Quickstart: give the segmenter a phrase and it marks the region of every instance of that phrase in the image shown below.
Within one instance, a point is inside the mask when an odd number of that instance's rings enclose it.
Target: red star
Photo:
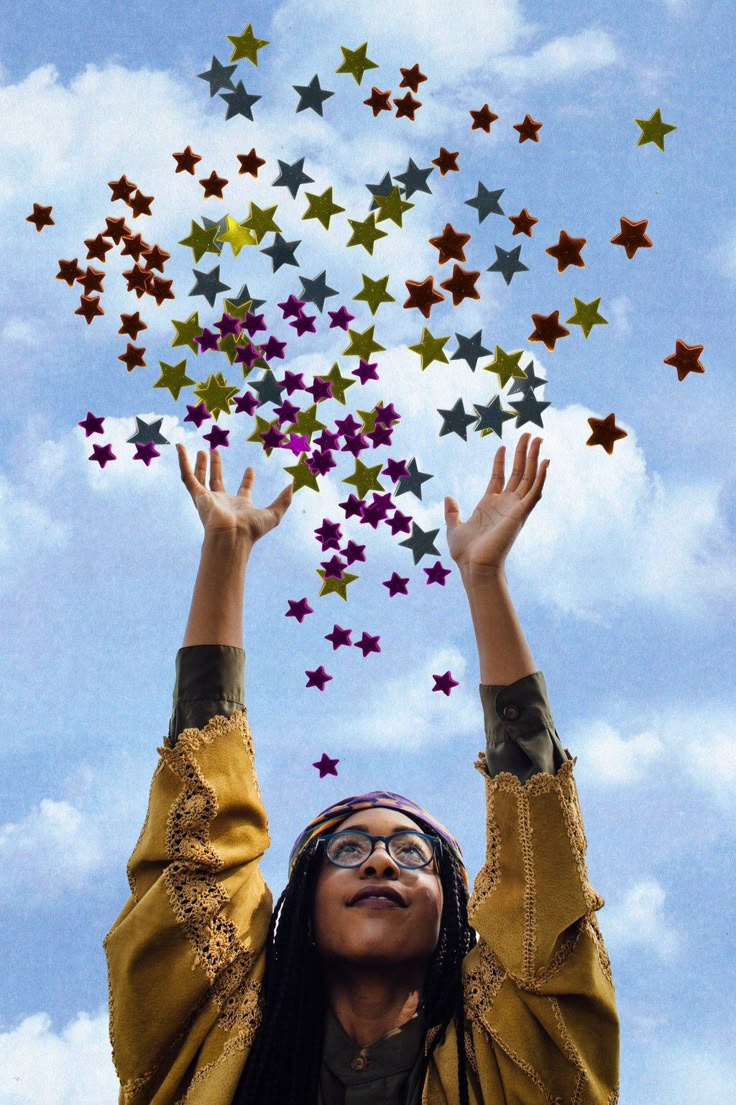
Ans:
[[[423,105],[412,96],[411,92],[407,92],[403,98],[395,98],[394,103],[397,118],[406,117],[413,121],[416,110]]]
[[[566,231],[562,230],[557,244],[546,249],[547,253],[558,261],[558,272],[562,272],[571,265],[579,267],[585,267],[585,263],[581,256],[581,252],[586,243],[584,238],[579,239],[570,237]]]
[[[52,206],[45,207],[35,203],[33,205],[33,212],[24,220],[34,224],[38,233],[46,226],[55,225],[55,221],[51,217]]]
[[[127,282],[127,291],[135,291],[139,298],[149,290],[153,276],[150,270],[143,269],[140,264],[136,263],[130,270],[123,271],[122,275]]]
[[[320,779],[329,774],[337,776],[336,765],[340,762],[339,759],[332,759],[324,752],[321,757],[320,761],[315,762],[311,765],[318,769],[320,773]],[[307,685],[317,685],[308,683]],[[319,687],[322,691],[323,686]]]
[[[89,296],[93,293],[102,293],[105,273],[104,270],[98,270],[88,266],[85,270],[81,272],[77,278],[77,282],[83,286],[85,296]]]
[[[257,178],[259,168],[266,164],[265,159],[260,158],[257,153],[254,147],[250,152],[242,155],[238,154],[237,158],[240,163],[239,175],[249,174]]]
[[[137,218],[140,214],[151,215],[152,213],[150,207],[154,199],[153,195],[147,196],[140,192],[140,190],[136,190],[133,196],[127,202],[133,214],[133,218]]]
[[[165,300],[176,299],[172,290],[173,281],[170,279],[164,279],[155,275],[152,281],[148,292],[156,299],[157,306],[161,306]]]
[[[509,218],[514,227],[512,236],[519,234],[524,234],[531,238],[532,236],[532,228],[539,220],[529,214],[525,207],[517,216],[510,216]]]
[[[173,153],[172,156],[177,162],[176,173],[187,172],[194,176],[194,166],[202,160],[201,156],[193,152],[189,144],[184,151],[177,153]]]
[[[437,166],[442,176],[446,175],[448,171],[459,171],[459,167],[457,161],[459,155],[459,151],[451,152],[442,146],[436,159],[432,159],[431,163]]]
[[[121,314],[120,319],[122,324],[117,334],[129,336],[134,342],[140,332],[148,328],[146,323],[141,320],[139,311],[132,314]]]
[[[445,227],[442,235],[429,240],[429,243],[439,250],[439,263],[443,264],[450,259],[465,262],[464,247],[471,238],[470,234],[458,233],[449,222]]]
[[[593,432],[585,444],[589,446],[601,445],[610,456],[613,452],[614,442],[627,437],[627,433],[615,424],[615,416],[612,412],[604,419],[588,418],[589,425]]]
[[[519,134],[519,143],[529,140],[539,142],[538,131],[542,128],[543,124],[534,120],[527,113],[522,123],[513,125],[513,129],[517,130]]]
[[[124,218],[118,218],[106,217],[106,226],[105,237],[109,237],[118,246],[123,239],[130,234],[130,230],[126,223]]]
[[[665,359],[663,363],[676,367],[679,381],[683,381],[689,372],[704,373],[705,369],[699,359],[704,349],[703,345],[690,346],[680,340],[676,340],[676,352]]]
[[[490,133],[492,123],[499,118],[496,114],[491,111],[487,103],[478,111],[470,110],[470,114],[473,119],[471,130],[482,130],[487,133]]]
[[[130,182],[124,174],[119,180],[108,182],[110,188],[112,193],[111,198],[112,201],[122,200],[127,203],[131,196],[136,191],[137,185]]]
[[[546,316],[538,314],[532,314],[531,318],[536,328],[527,340],[534,341],[542,341],[549,351],[554,351],[556,341],[565,336],[569,336],[570,331],[559,324],[559,309]]]
[[[167,260],[169,260],[171,255],[157,245],[153,245],[143,252],[146,268],[150,270],[153,269],[163,272]]]
[[[214,170],[213,170],[208,178],[203,178],[199,180],[204,190],[204,198],[209,198],[213,196],[223,199],[223,189],[228,183],[227,179],[219,177]]]
[[[128,235],[123,239],[124,243],[121,250],[121,255],[126,256],[131,256],[135,262],[139,261],[141,256],[150,248],[149,244],[145,242],[140,234]]]
[[[441,283],[440,286],[452,294],[453,305],[458,306],[465,298],[480,299],[480,295],[475,286],[481,271],[471,271],[463,270],[457,263],[453,267],[453,273],[451,278]]]
[[[88,239],[84,240],[84,244],[87,248],[87,260],[96,259],[104,262],[108,251],[113,248],[113,243],[107,240],[102,234],[98,234],[95,239]]]
[[[434,277],[430,276],[424,282],[409,281],[405,282],[409,295],[408,299],[404,302],[403,307],[408,309],[415,307],[420,311],[425,318],[429,318],[433,306],[446,298],[434,288]]]
[[[56,279],[65,281],[71,288],[83,271],[78,264],[78,258],[70,260],[58,260],[59,270],[56,276]]]
[[[620,220],[621,230],[611,241],[612,244],[623,246],[629,259],[632,259],[639,248],[651,248],[653,244],[651,240],[645,233],[649,220],[634,222],[622,217]]]
[[[146,363],[144,357],[146,351],[145,348],[137,347],[130,343],[128,343],[124,354],[120,355],[117,359],[125,364],[128,372],[132,371],[137,367],[145,367]]]
[[[83,294],[80,298],[80,306],[74,313],[84,317],[89,325],[95,317],[103,315],[104,312],[100,305],[100,296],[95,296],[89,297]]]
[[[421,73],[417,62],[410,68],[400,68],[402,79],[400,83],[400,87],[405,87],[410,88],[413,92],[417,92],[420,84],[428,79],[425,75]]]
[[[370,95],[363,103],[372,109],[375,118],[383,111],[390,111],[392,107],[391,99],[390,98],[392,94],[391,90],[384,92],[380,91],[377,87],[373,86]]]

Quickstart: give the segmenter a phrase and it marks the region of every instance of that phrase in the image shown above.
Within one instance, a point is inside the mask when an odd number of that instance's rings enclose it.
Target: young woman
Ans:
[[[146,821],[128,866],[131,897],[105,940],[109,968],[111,1042],[124,1105],[577,1105],[613,1105],[617,1101],[618,1025],[610,964],[594,914],[604,904],[587,879],[585,837],[569,758],[555,730],[544,686],[512,605],[505,578],[506,555],[543,491],[549,461],[539,462],[540,439],[524,435],[517,446],[511,476],[505,481],[505,448],[498,448],[486,493],[465,523],[453,498],[445,501],[448,545],[466,589],[478,646],[487,748],[475,764],[487,784],[487,860],[475,879],[472,898],[459,844],[432,814],[406,797],[385,790],[346,798],[312,818],[291,849],[288,883],[275,908],[258,864],[270,841],[254,765],[254,748],[243,705],[242,621],[245,571],[253,545],[280,521],[292,501],[289,487],[266,509],[252,505],[253,470],[248,467],[237,495],[226,494],[219,453],[212,454],[208,489],[206,453],[199,453],[193,474],[183,447],[178,447],[182,478],[204,524],[204,541],[185,639],[177,659],[177,682],[169,736],[153,778]]]

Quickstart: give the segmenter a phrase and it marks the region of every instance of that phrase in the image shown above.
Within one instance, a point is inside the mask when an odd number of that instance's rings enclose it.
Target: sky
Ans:
[[[381,476],[397,510],[436,535],[438,553],[415,562],[402,533],[344,516],[356,459],[345,450],[315,491],[303,486],[282,526],[256,549],[249,565],[246,604],[247,701],[272,841],[262,869],[276,900],[284,886],[290,844],[312,815],[340,797],[381,787],[408,795],[434,812],[460,839],[471,879],[484,861],[484,791],[473,763],[484,742],[474,639],[465,597],[444,540],[442,498],[453,494],[467,517],[486,485],[497,445],[539,432],[551,463],[543,496],[509,556],[509,583],[565,745],[575,755],[592,882],[607,902],[599,917],[611,953],[622,1025],[621,1105],[721,1105],[733,1085],[734,718],[736,474],[731,335],[736,286],[733,127],[734,26],[726,0],[625,0],[617,5],[482,0],[417,6],[314,0],[312,4],[69,3],[44,0],[0,13],[0,380],[0,600],[3,616],[0,860],[0,1105],[99,1105],[117,1100],[107,1034],[107,984],[102,941],[128,896],[125,868],[145,815],[150,780],[168,723],[174,675],[198,559],[200,523],[179,478],[173,443],[201,449],[213,424],[185,421],[196,387],[220,371],[243,397],[260,377],[219,353],[172,346],[175,320],[212,328],[245,283],[287,353],[270,367],[314,378],[335,366],[353,385],[316,408],[325,425],[392,402],[398,415],[390,445],[371,445],[357,458],[367,465],[414,458],[425,480],[421,499]],[[227,485],[236,488],[246,464],[256,467],[255,502],[267,504],[289,480],[296,453],[251,442],[255,418],[231,406],[215,423],[230,434],[223,456]],[[88,262],[84,243],[104,231],[111,216],[172,255],[164,267],[174,300],[128,292],[119,248]],[[347,242],[373,202],[366,185],[430,167],[442,147],[458,154],[458,171],[429,173],[397,223],[385,218],[372,252]],[[227,241],[197,261],[183,241],[205,219],[243,221],[270,206],[297,266],[266,255],[276,232],[236,253]],[[408,281],[446,283],[453,271],[432,243],[447,224],[469,236],[463,270],[477,272],[475,292],[455,306],[449,289],[426,317],[406,302]],[[542,426],[515,414],[488,434],[474,427],[497,395],[505,412],[520,398],[490,369],[498,348],[545,382],[531,390]],[[268,45],[236,65],[254,115],[225,118],[227,103],[197,75],[228,59],[247,22]],[[345,594],[320,594],[323,553],[313,531],[327,518],[366,551]],[[106,272],[100,314],[88,324],[76,311],[82,289],[56,278],[61,258]],[[401,66],[422,71],[414,120],[364,105],[373,85],[401,99]],[[356,335],[374,326],[378,380],[359,381],[348,335],[327,313],[346,307]],[[302,308],[316,328],[299,336],[278,306],[322,274],[335,295]],[[607,320],[544,345],[530,316],[574,318],[577,300]],[[138,312],[148,328],[134,341],[147,363],[126,371],[119,314]],[[108,183],[125,175],[153,200],[149,217],[112,200]],[[380,638],[380,654],[333,647],[324,639],[335,624]],[[612,416],[623,433],[610,451],[589,442],[592,420]],[[631,255],[615,243],[623,219],[642,224],[650,242]],[[359,84],[338,66],[365,41],[372,67]],[[547,253],[563,232],[586,243],[566,268]],[[315,73],[326,91],[322,115],[296,107]],[[303,214],[329,188],[338,207],[327,227]],[[155,382],[185,358],[189,383],[178,397]],[[392,301],[371,312],[361,282],[385,278]],[[168,441],[135,459],[138,418]],[[672,129],[660,149],[637,123],[659,112]],[[415,350],[426,328],[447,356],[424,365]],[[217,267],[227,290],[208,303],[198,277]],[[303,157],[304,182],[294,195],[275,180]],[[667,360],[683,347],[704,347],[683,376]],[[446,423],[458,399],[470,416],[465,440]],[[193,174],[178,172],[172,154],[190,148],[202,157]],[[265,163],[255,176],[240,173],[237,156],[255,149]],[[457,352],[480,331],[484,350],[474,367]],[[206,197],[200,181],[213,173],[227,180],[222,199]],[[458,684],[449,696],[432,691],[434,675],[450,671]],[[543,124],[535,143],[513,129],[527,115]],[[51,205],[54,224],[37,231],[26,216]],[[509,221],[524,209],[538,220],[528,237]],[[333,676],[322,693],[304,676],[321,665]],[[284,615],[302,597],[314,610],[301,624]],[[497,117],[487,132],[470,126],[485,103]],[[321,753],[339,759],[337,776],[318,776]],[[521,247],[508,282],[494,263]],[[394,572],[408,580],[406,596],[382,586]],[[442,586],[424,572],[438,561],[451,572]],[[116,461],[95,463],[93,446],[110,445]],[[104,417],[102,433],[86,435],[79,422]],[[493,191],[486,216],[466,201]],[[305,410],[314,400],[298,390],[288,398]]]

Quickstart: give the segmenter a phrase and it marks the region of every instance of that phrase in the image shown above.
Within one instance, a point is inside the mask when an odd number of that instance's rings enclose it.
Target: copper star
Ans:
[[[373,86],[370,95],[363,103],[372,109],[374,117],[377,117],[381,111],[391,110],[392,106],[390,98],[392,94],[391,90],[384,92],[380,91],[377,87]]]
[[[219,177],[214,170],[213,170],[208,178],[203,178],[199,180],[204,190],[204,198],[209,198],[213,196],[223,199],[223,189],[228,183],[227,179]]]
[[[55,225],[54,221],[51,217],[52,206],[44,206],[34,203],[32,214],[26,217],[26,221],[33,223],[39,233],[45,226]]]
[[[130,230],[124,218],[118,218],[106,217],[106,226],[105,237],[109,237],[118,246],[123,239],[130,234]]]
[[[135,291],[139,298],[149,290],[153,276],[150,270],[145,269],[137,262],[130,270],[123,271],[122,275],[127,282],[127,291]]]
[[[237,158],[240,163],[239,175],[249,174],[257,178],[259,168],[266,163],[265,159],[259,157],[254,146],[249,153],[241,155],[238,153]]]
[[[172,156],[177,162],[176,173],[187,172],[194,176],[194,168],[197,163],[202,160],[201,156],[193,152],[189,144],[184,151],[177,153],[173,153]]]
[[[131,196],[136,190],[138,186],[130,182],[124,174],[119,180],[107,182],[112,192],[111,199],[113,201],[122,200],[127,203]]]
[[[442,176],[446,175],[448,171],[459,171],[459,167],[457,163],[457,159],[459,155],[459,151],[451,152],[442,146],[436,159],[432,159],[431,163],[437,166]]]
[[[98,234],[95,239],[88,239],[84,240],[84,244],[87,248],[87,260],[96,259],[104,262],[108,251],[113,248],[113,243],[107,240],[102,234]]]
[[[517,216],[510,216],[509,218],[514,227],[512,235],[523,234],[531,238],[532,236],[532,228],[539,220],[529,214],[525,207]]]
[[[480,295],[475,286],[481,271],[471,271],[463,270],[459,265],[454,264],[452,277],[441,283],[440,287],[451,293],[454,306],[458,306],[465,298],[480,299]]]
[[[88,266],[85,270],[81,272],[77,278],[77,282],[83,286],[85,296],[89,296],[93,293],[102,293],[105,274],[103,270],[98,270]]]
[[[663,363],[676,367],[679,381],[683,381],[689,372],[704,373],[705,369],[699,359],[704,349],[703,345],[690,346],[680,340],[676,340],[676,352],[665,359]]]
[[[557,340],[570,334],[569,330],[559,324],[559,309],[546,316],[538,314],[532,314],[531,318],[535,326],[533,333],[529,336],[528,341],[540,341],[544,343],[548,350],[553,351]]]
[[[170,259],[170,254],[155,244],[144,251],[145,265],[148,270],[156,269],[163,273],[166,261]]]
[[[585,267],[585,263],[580,254],[587,240],[583,238],[579,239],[570,237],[565,230],[562,230],[557,244],[546,249],[547,253],[557,260],[558,272],[562,272],[571,265],[579,267]]]
[[[129,336],[133,342],[137,339],[139,333],[148,328],[146,323],[141,320],[139,312],[131,314],[121,314],[120,319],[122,324],[117,334]]]
[[[543,124],[534,120],[527,113],[522,123],[513,125],[513,129],[517,130],[519,134],[519,143],[529,140],[539,142],[538,131],[542,128]]]
[[[155,298],[157,306],[161,306],[165,300],[176,299],[172,290],[173,280],[154,276],[149,288],[149,294]]]
[[[499,118],[496,114],[491,111],[487,103],[478,111],[470,110],[470,114],[473,119],[471,130],[481,130],[490,133],[492,123]]]
[[[627,433],[615,424],[615,416],[612,412],[604,419],[588,418],[589,425],[593,432],[585,444],[589,446],[601,445],[610,456],[613,452],[614,442],[627,437]]]
[[[466,261],[464,247],[471,238],[469,234],[462,233],[455,231],[451,224],[447,222],[442,235],[429,240],[429,243],[439,250],[439,263],[443,264],[449,260]]]
[[[100,296],[95,296],[89,297],[83,294],[80,298],[80,306],[74,313],[84,317],[89,325],[95,317],[103,315],[104,312],[100,305]]]
[[[411,92],[407,92],[403,98],[395,98],[394,103],[397,118],[406,117],[414,122],[415,111],[423,105],[412,96]]]
[[[424,282],[419,282],[407,280],[405,283],[410,297],[404,302],[403,307],[408,308],[417,307],[425,318],[429,318],[432,306],[446,298],[434,288],[434,277],[430,276]]]
[[[127,371],[130,372],[137,367],[146,367],[146,363],[144,357],[146,350],[142,347],[137,347],[128,342],[125,353],[116,358],[126,365]]]
[[[400,87],[405,87],[410,88],[413,92],[417,92],[420,84],[428,79],[425,75],[421,73],[417,62],[410,68],[400,68],[402,79],[400,83]]]
[[[138,262],[143,254],[150,248],[149,244],[145,242],[140,234],[134,235],[126,235],[123,241],[124,243],[121,249],[121,255],[126,256],[131,256],[134,261]]]
[[[154,198],[153,196],[146,196],[138,189],[127,202],[133,214],[133,218],[137,218],[140,214],[151,215],[152,213],[150,208]]]
[[[67,260],[60,259],[58,262],[59,266],[59,270],[56,276],[56,279],[65,281],[71,288],[83,271],[78,264],[78,258]]]
[[[648,220],[643,220],[636,222],[620,217],[621,231],[611,240],[612,244],[623,246],[629,259],[632,259],[639,248],[650,248],[653,244],[645,232],[648,224]]]

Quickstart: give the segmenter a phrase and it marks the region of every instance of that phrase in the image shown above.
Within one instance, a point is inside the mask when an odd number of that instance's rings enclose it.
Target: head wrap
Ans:
[[[385,791],[376,791],[346,798],[327,808],[313,818],[297,838],[291,850],[289,858],[289,877],[291,877],[297,858],[309,842],[321,834],[331,832],[346,818],[356,812],[372,808],[383,808],[395,810],[416,818],[425,823],[428,831],[434,833],[443,840],[457,860],[467,890],[469,893],[469,881],[459,844],[446,827],[426,810],[409,799],[397,793]]]

